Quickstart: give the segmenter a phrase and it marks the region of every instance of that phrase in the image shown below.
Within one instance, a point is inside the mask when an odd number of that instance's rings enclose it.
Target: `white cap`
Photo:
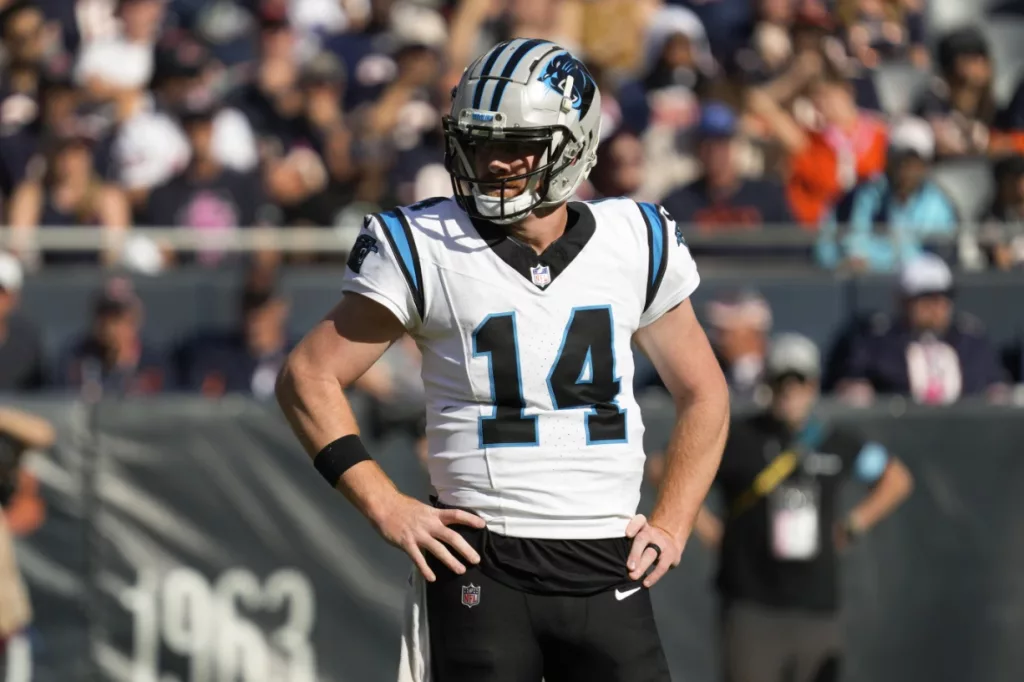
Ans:
[[[932,128],[925,120],[915,117],[907,117],[896,121],[889,129],[889,146],[891,150],[912,152],[926,160],[932,160],[935,150],[935,140]]]
[[[4,252],[0,252],[0,289],[7,291],[16,292],[21,290],[23,282],[23,269],[18,259],[11,254]]]
[[[948,293],[952,290],[953,284],[952,272],[944,260],[935,254],[925,253],[905,265],[901,273],[900,284],[902,293],[908,297],[940,293]]]
[[[444,18],[437,12],[431,9],[408,2],[395,3],[390,14],[391,31],[395,38],[398,46],[422,46],[434,49],[442,49],[448,42],[448,29]]]
[[[769,349],[766,365],[767,375],[776,377],[789,373],[799,374],[808,378],[818,378],[821,372],[820,353],[815,343],[805,336],[794,333],[786,333],[779,335],[773,339]]]
[[[758,292],[751,290],[744,290],[728,294],[710,302],[707,307],[707,311],[710,323],[715,329],[730,329],[750,327],[766,333],[772,326],[772,314],[769,304]]]

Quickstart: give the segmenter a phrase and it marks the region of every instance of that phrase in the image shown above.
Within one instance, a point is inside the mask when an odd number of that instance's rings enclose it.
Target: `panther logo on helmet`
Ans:
[[[584,91],[593,86],[593,80],[583,64],[567,52],[561,52],[553,57],[548,63],[540,76],[540,80],[559,95],[563,95],[568,75],[573,77],[573,83],[570,94],[572,105],[577,111],[581,111],[584,100]]]

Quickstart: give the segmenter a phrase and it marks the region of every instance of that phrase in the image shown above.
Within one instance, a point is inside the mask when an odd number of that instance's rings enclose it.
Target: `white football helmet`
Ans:
[[[453,92],[451,111],[443,120],[446,145],[445,165],[451,177],[455,198],[469,215],[497,223],[508,224],[521,219],[539,208],[556,206],[567,201],[588,176],[596,161],[596,151],[600,136],[600,95],[595,82],[583,63],[559,45],[540,39],[515,39],[498,45],[472,63]],[[475,173],[474,157],[483,146],[498,141],[505,143],[542,143],[545,148],[534,168],[521,176],[499,180],[480,180]],[[488,192],[503,187],[506,182],[526,180],[526,188],[518,196],[506,198],[504,191],[493,197]]]

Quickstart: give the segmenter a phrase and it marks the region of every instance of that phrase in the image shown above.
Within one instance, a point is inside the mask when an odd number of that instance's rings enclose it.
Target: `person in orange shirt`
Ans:
[[[857,108],[852,87],[847,79],[839,73],[827,71],[810,86],[809,93],[818,121],[815,127],[804,127],[763,92],[755,90],[750,94],[750,109],[763,119],[788,153],[787,193],[795,217],[802,226],[815,229],[831,208],[844,194],[860,183],[884,171],[888,137],[885,122]]]

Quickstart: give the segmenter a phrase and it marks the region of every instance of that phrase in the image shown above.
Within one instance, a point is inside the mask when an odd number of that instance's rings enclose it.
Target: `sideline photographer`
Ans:
[[[771,343],[766,365],[766,378],[774,394],[767,410],[733,423],[715,484],[723,493],[726,512],[721,520],[704,507],[694,528],[701,540],[720,552],[717,586],[722,598],[722,636],[725,682],[837,682],[842,654],[839,589],[839,553],[898,507],[911,492],[913,481],[908,469],[881,444],[865,440],[816,419],[812,412],[819,397],[820,357],[815,343],[798,334],[782,334]],[[844,480],[853,477],[872,488],[845,518],[839,518],[839,490]]]

